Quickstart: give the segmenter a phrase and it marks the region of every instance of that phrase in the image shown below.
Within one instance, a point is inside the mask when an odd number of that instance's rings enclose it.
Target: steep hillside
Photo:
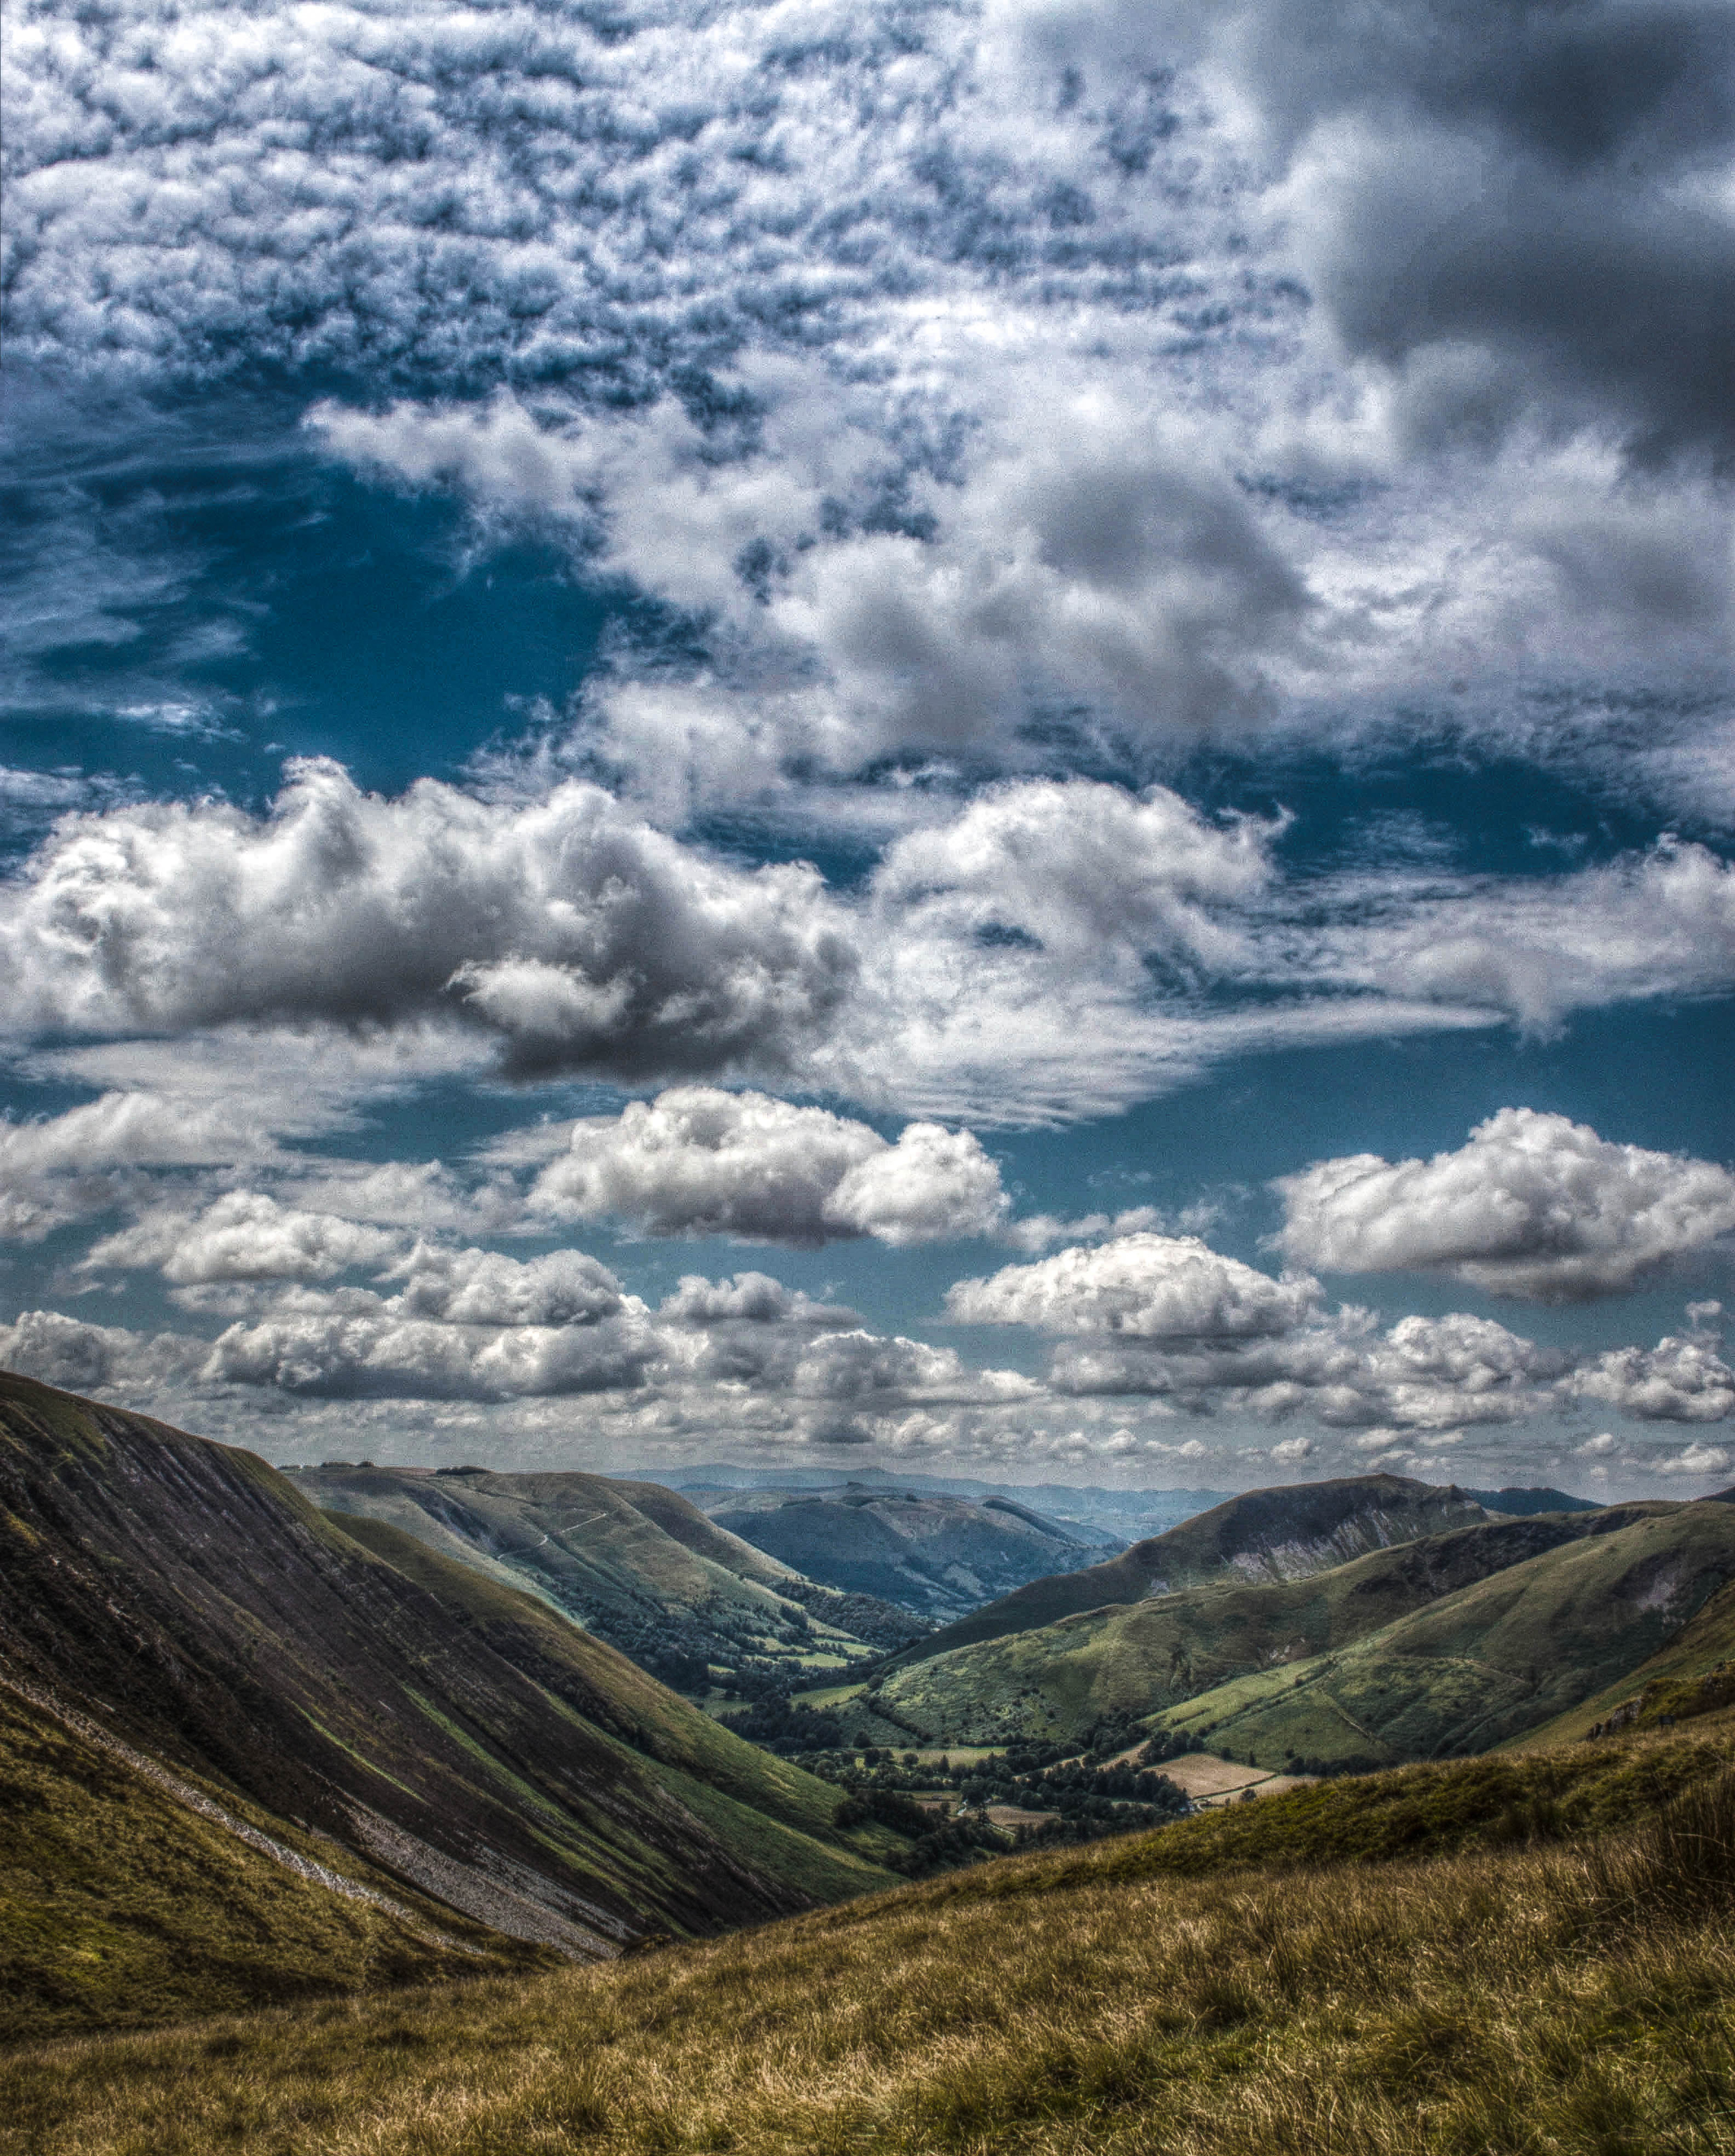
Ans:
[[[1590,1736],[1656,1729],[1735,1707],[1735,1584],[1717,1591],[1665,1647],[1608,1686],[1517,1741],[1527,1748],[1573,1743]]]
[[[1029,1585],[941,1629],[899,1655],[896,1663],[904,1666],[963,1645],[1031,1630],[1078,1613],[1231,1578],[1255,1582],[1292,1579],[1326,1570],[1368,1552],[1485,1521],[1486,1512],[1455,1487],[1437,1487],[1391,1476],[1375,1476],[1264,1489],[1236,1497],[1104,1563]]]
[[[1231,1678],[1301,1661],[1329,1650],[1340,1649],[1473,1583],[1572,1540],[1626,1522],[1636,1514],[1592,1512],[1491,1522],[1383,1549],[1297,1580],[1215,1584],[1070,1616],[1053,1625],[967,1646],[891,1671],[873,1697],[935,1744],[995,1744],[1015,1738],[1085,1742],[1098,1727],[1173,1707]]]
[[[764,1490],[706,1493],[703,1501],[715,1524],[812,1578],[834,1588],[875,1596],[935,1622],[952,1618],[1034,1578],[1092,1564],[1116,1540],[1099,1529],[1060,1523],[1012,1500],[849,1485],[839,1490],[815,1492]]]
[[[1735,1507],[1702,1502],[1616,1508],[1612,1532],[1592,1532],[1507,1568],[1381,1628],[1342,1650],[1229,1682],[1152,1717],[1151,1727],[1168,1738],[1270,1767],[1361,1768],[1486,1750],[1539,1730],[1613,1689],[1630,1691],[1635,1676],[1735,1574]]]
[[[467,1919],[336,1845],[182,1772],[172,1774],[69,1708],[54,1712],[38,1690],[0,1681],[0,2025],[12,2040],[150,2025],[304,1997],[351,1994],[377,1987],[558,1964],[551,1949],[512,1940]]]
[[[167,1772],[255,1809],[280,1840],[309,1833],[493,1931],[581,1955],[606,1954],[648,1929],[701,1933],[860,1891],[885,1876],[830,1830],[834,1792],[730,1736],[615,1652],[531,1598],[444,1558],[382,1522],[337,1524],[255,1456],[8,1375],[0,1393],[0,1675]],[[259,1958],[269,1981],[275,1948],[265,1938]]]
[[[1519,1760],[1478,1761],[1326,1785],[1078,1851],[1011,1860],[834,1910],[608,1967],[417,1994],[0,2059],[0,2144],[30,2156],[215,2156],[219,2150],[367,2151],[369,2156],[700,2156],[722,2149],[773,2156],[1717,2156],[1727,2147],[1735,2061],[1735,1797],[1727,1727],[1709,1738],[1644,1740]]]
[[[663,1486],[575,1472],[521,1475],[332,1464],[290,1471],[290,1479],[322,1508],[388,1522],[442,1553],[478,1567],[496,1579],[530,1589],[669,1682],[697,1692],[752,1672],[764,1676],[783,1668],[798,1682],[904,1642],[918,1628],[891,1610],[875,1611],[826,1593],[713,1522],[687,1499]],[[864,1640],[850,1629],[851,1621],[867,1623],[873,1637]]]

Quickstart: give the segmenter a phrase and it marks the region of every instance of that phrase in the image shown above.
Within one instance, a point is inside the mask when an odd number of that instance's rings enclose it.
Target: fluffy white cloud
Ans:
[[[1678,1455],[1652,1462],[1654,1471],[1666,1475],[1706,1478],[1724,1475],[1731,1466],[1731,1455],[1725,1448],[1695,1442]]]
[[[394,802],[361,793],[334,764],[300,763],[266,819],[213,805],[154,804],[65,820],[9,894],[0,921],[0,965],[13,1028],[112,1032],[278,1021],[414,1027],[436,1019],[487,1027],[519,1070],[589,1069],[630,1075],[662,1069],[783,1066],[824,1031],[850,986],[856,960],[842,919],[805,867],[731,868],[649,829],[598,788],[568,783],[530,807],[492,804],[426,779]]]
[[[1565,1388],[1573,1397],[1596,1401],[1640,1421],[1715,1422],[1735,1414],[1735,1371],[1722,1356],[1722,1336],[1699,1317],[1686,1333],[1666,1335],[1653,1350],[1625,1348],[1589,1357]],[[1695,1311],[1715,1317],[1718,1306],[1697,1306]]]
[[[212,1347],[201,1375],[212,1383],[269,1387],[312,1397],[492,1400],[523,1397],[562,1396],[639,1387],[657,1344],[643,1327],[626,1319],[585,1327],[526,1325],[503,1329],[474,1327],[408,1317],[381,1304],[374,1308],[287,1313],[228,1328]]]
[[[178,1287],[230,1282],[321,1280],[355,1265],[378,1265],[399,1254],[403,1235],[331,1214],[281,1206],[268,1194],[245,1190],[227,1193],[196,1216],[163,1209],[150,1211],[131,1225],[97,1242],[82,1262],[82,1269],[153,1268]]]
[[[1229,1341],[1281,1335],[1295,1327],[1318,1303],[1318,1284],[1306,1278],[1277,1280],[1211,1250],[1200,1240],[1141,1233],[1092,1248],[1070,1248],[1030,1265],[1007,1266],[989,1278],[960,1281],[947,1292],[947,1314],[956,1323],[1022,1325],[1062,1334],[1105,1334],[1154,1340]]]
[[[232,1324],[213,1345],[200,1375],[209,1383],[271,1388],[313,1396],[488,1400],[638,1389],[661,1347],[640,1303],[624,1296],[613,1276],[593,1258],[564,1250],[522,1261],[478,1248],[445,1250],[419,1244],[395,1270],[403,1285],[393,1296],[356,1288],[288,1298],[256,1322]]]
[[[554,1327],[587,1324],[620,1313],[624,1305],[619,1282],[599,1261],[577,1250],[561,1250],[522,1261],[479,1248],[448,1250],[422,1244],[389,1276],[403,1279],[397,1305],[408,1317],[436,1319],[451,1325]]]
[[[1327,1160],[1273,1184],[1286,1206],[1281,1246],[1293,1262],[1330,1271],[1439,1269],[1491,1292],[1558,1303],[1624,1291],[1673,1259],[1699,1251],[1735,1227],[1735,1174],[1711,1163],[1610,1142],[1562,1116],[1517,1108],[1503,1110],[1477,1127],[1457,1152],[1393,1163],[1370,1154]]]
[[[834,1238],[866,1235],[897,1245],[983,1235],[996,1229],[1009,1208],[996,1167],[972,1134],[922,1123],[908,1126],[894,1145],[865,1125],[820,1109],[793,1106],[762,1094],[692,1086],[667,1090],[654,1101],[629,1103],[619,1116],[582,1119],[572,1126],[567,1151],[541,1172],[531,1193],[531,1208],[560,1219],[592,1219],[613,1215],[656,1235],[726,1234],[742,1239],[812,1247]]]

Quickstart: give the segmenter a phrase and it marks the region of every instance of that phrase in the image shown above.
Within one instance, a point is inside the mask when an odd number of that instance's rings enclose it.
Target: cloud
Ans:
[[[1666,1335],[1653,1350],[1625,1348],[1589,1356],[1563,1388],[1571,1398],[1597,1401],[1639,1421],[1715,1422],[1735,1414],[1735,1372],[1722,1356],[1722,1334],[1697,1322],[1687,1333]]]
[[[1732,1457],[1726,1449],[1696,1442],[1679,1455],[1651,1462],[1653,1471],[1666,1475],[1707,1478],[1727,1472]]]
[[[1077,1396],[1151,1396],[1193,1414],[1243,1414],[1267,1420],[1308,1414],[1329,1429],[1447,1431],[1462,1426],[1505,1425],[1559,1411],[1554,1386],[1571,1359],[1510,1332],[1493,1322],[1457,1312],[1436,1320],[1408,1316],[1380,1335],[1361,1312],[1345,1310],[1270,1336],[1243,1341],[1178,1340],[1168,1344],[1121,1342],[1105,1348],[1067,1345],[1053,1358],[1049,1380],[1057,1391]]]
[[[568,783],[532,807],[495,806],[428,779],[395,801],[362,793],[335,764],[294,764],[284,791],[263,819],[218,805],[157,803],[67,819],[35,857],[0,916],[0,961],[15,1028],[102,1033],[307,1022],[349,1027],[481,1026],[494,1036],[509,1066],[521,1071],[590,1070],[634,1077],[666,1070],[782,1067],[824,1031],[849,989],[857,961],[842,918],[806,867],[732,868],[649,830],[598,788]]]
[[[641,1304],[624,1296],[613,1276],[588,1255],[562,1250],[522,1261],[479,1248],[449,1250],[419,1245],[393,1270],[401,1287],[388,1298],[370,1290],[346,1289],[290,1298],[256,1322],[230,1325],[212,1346],[200,1375],[208,1383],[276,1389],[311,1397],[494,1400],[639,1389],[661,1346]]]
[[[236,1323],[218,1338],[200,1374],[209,1382],[272,1388],[307,1397],[476,1400],[567,1396],[640,1387],[657,1345],[642,1327],[625,1319],[589,1327],[527,1325],[506,1328],[473,1327],[411,1318],[382,1304],[372,1308],[280,1314],[252,1325]]]
[[[1641,7],[1602,0],[1564,11],[1534,0],[1510,9],[1496,48],[1478,10],[1461,0],[1419,0],[1325,25],[1297,0],[1262,0],[1208,13],[1188,3],[1167,18],[1201,40],[1214,72],[1257,111],[1273,159],[1286,170],[1282,203],[1293,222],[1300,264],[1351,351],[1403,369],[1420,420],[1486,424],[1543,398],[1568,417],[1594,412],[1650,456],[1695,449],[1727,456],[1732,445],[1727,328],[1732,304],[1728,207],[1717,186],[1734,122],[1735,28],[1716,0]]]
[[[1291,1331],[1318,1303],[1318,1284],[1305,1277],[1278,1281],[1210,1250],[1201,1240],[1141,1233],[1093,1248],[1070,1248],[1030,1265],[1007,1266],[989,1278],[960,1281],[947,1294],[947,1315],[954,1323],[1025,1325],[1048,1332],[1163,1339],[1226,1341],[1268,1337]]]
[[[1735,1174],[1711,1163],[1609,1142],[1562,1116],[1509,1107],[1478,1126],[1459,1151],[1393,1163],[1371,1154],[1329,1159],[1273,1183],[1286,1209],[1280,1244],[1291,1262],[1332,1272],[1440,1270],[1487,1291],[1546,1302],[1578,1301],[1626,1291],[1676,1259],[1698,1253],[1735,1227]]]
[[[814,1247],[831,1240],[865,1235],[896,1246],[992,1234],[1009,1209],[997,1168],[972,1134],[920,1123],[908,1126],[893,1145],[867,1126],[824,1110],[795,1106],[762,1094],[690,1086],[667,1091],[653,1101],[629,1103],[619,1116],[583,1119],[572,1126],[567,1150],[538,1175],[529,1199],[531,1209],[562,1220],[620,1217],[644,1233],[658,1235],[726,1234],[740,1240]]]
[[[148,1212],[133,1224],[97,1242],[80,1263],[80,1270],[151,1268],[177,1286],[195,1286],[228,1282],[320,1280],[357,1265],[379,1265],[401,1251],[403,1236],[331,1214],[284,1207],[266,1193],[243,1190],[226,1194],[197,1216],[160,1209]]]
[[[56,1228],[149,1198],[150,1181],[141,1171],[155,1166],[208,1166],[272,1153],[275,1142],[253,1109],[241,1101],[192,1101],[152,1093],[109,1091],[96,1100],[50,1117],[0,1122],[0,1238],[25,1243],[38,1242]]]

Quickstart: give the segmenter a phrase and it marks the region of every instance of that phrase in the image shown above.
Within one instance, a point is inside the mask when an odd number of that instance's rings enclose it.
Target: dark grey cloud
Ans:
[[[1735,14],[1720,0],[1529,0],[1493,12],[1474,0],[1412,0],[1375,9],[1323,10],[1299,0],[1255,0],[1216,18],[1205,34],[1220,64],[1255,99],[1288,167],[1299,242],[1314,285],[1351,348],[1407,370],[1414,424],[1450,429],[1508,423],[1539,408],[1559,421],[1603,420],[1643,459],[1702,451],[1726,465],[1735,448],[1735,245],[1726,177],[1735,131]]]

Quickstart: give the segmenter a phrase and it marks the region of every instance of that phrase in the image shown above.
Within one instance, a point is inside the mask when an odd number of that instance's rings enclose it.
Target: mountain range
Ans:
[[[1100,1527],[1054,1520],[1007,1496],[983,1496],[852,1482],[819,1491],[772,1487],[751,1490],[688,1488],[686,1494],[723,1530],[817,1582],[902,1607],[932,1623],[957,1617],[1033,1580],[1093,1565],[1120,1540]]]
[[[74,2026],[93,1984],[111,2004],[192,1971],[188,2008],[407,1974],[439,1974],[539,1954],[606,1958],[651,1933],[702,1934],[833,1900],[889,1881],[875,1857],[904,1845],[883,1828],[835,1829],[836,1791],[738,1738],[542,1600],[378,1519],[333,1517],[254,1455],[13,1376],[0,1377],[0,1678],[9,1816],[0,1993],[63,2002]],[[226,1938],[219,1983],[203,1942]]]

